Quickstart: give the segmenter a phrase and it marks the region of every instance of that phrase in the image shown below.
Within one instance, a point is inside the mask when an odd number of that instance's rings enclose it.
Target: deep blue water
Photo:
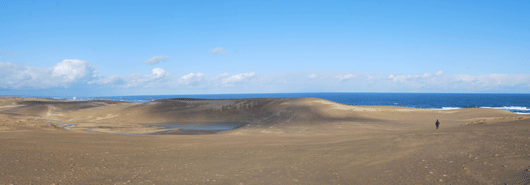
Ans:
[[[515,113],[522,114],[530,114],[530,94],[485,94],[455,93],[272,93],[268,94],[220,94],[198,95],[168,95],[146,96],[112,96],[104,97],[76,98],[76,100],[113,100],[131,102],[146,102],[160,99],[175,98],[221,99],[235,99],[258,98],[297,98],[312,97],[324,99],[348,105],[375,105],[396,106],[418,108],[441,109],[476,108],[490,108],[508,110]],[[67,98],[72,100],[72,97]]]

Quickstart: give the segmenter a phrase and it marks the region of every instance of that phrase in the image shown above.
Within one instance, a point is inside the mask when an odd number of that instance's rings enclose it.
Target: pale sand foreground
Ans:
[[[103,101],[89,102],[70,102],[53,100],[9,98],[0,98],[0,184],[239,184],[486,184],[497,184],[517,182],[524,185],[530,183],[530,133],[530,116],[513,114],[507,111],[487,109],[432,110],[377,106],[349,106],[315,98],[293,99],[203,100],[166,100],[139,104]],[[148,126],[152,123],[170,123],[174,122],[239,122],[247,124],[240,128],[215,135],[117,135],[108,133],[136,133],[140,134],[160,132],[159,128]],[[76,124],[69,130],[49,123]],[[442,126],[437,131],[433,125],[438,118]]]

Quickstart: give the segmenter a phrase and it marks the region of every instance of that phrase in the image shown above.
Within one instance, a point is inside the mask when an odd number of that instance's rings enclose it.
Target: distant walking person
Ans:
[[[440,121],[439,123],[438,118],[435,124],[436,125],[436,129],[438,129],[440,124]]]

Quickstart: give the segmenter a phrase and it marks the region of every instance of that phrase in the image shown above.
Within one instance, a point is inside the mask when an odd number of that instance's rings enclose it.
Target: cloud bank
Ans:
[[[87,61],[75,59],[67,59],[57,63],[53,68],[37,68],[29,66],[24,66],[7,62],[0,62],[0,82],[6,86],[19,88],[26,87],[39,89],[43,89],[60,86],[64,87],[68,87],[72,84],[79,81],[81,79],[92,75],[95,70],[93,66],[88,63]]]
[[[206,80],[205,74],[201,73],[192,73],[185,75],[177,80],[177,84],[186,85],[193,85],[195,86],[202,82]]]
[[[264,92],[513,92],[526,93],[530,92],[530,74],[489,74],[479,75],[457,74],[447,74],[441,71],[419,74],[387,74],[354,72],[350,73],[334,72],[294,72],[278,74],[271,74],[261,75],[255,72],[233,74],[225,73],[214,76],[199,72],[189,73],[175,77],[169,72],[161,68],[153,68],[143,73],[134,73],[127,76],[121,76],[113,74],[109,76],[101,76],[91,64],[87,61],[76,59],[66,59],[51,67],[40,68],[7,62],[0,62],[0,88],[5,89],[31,88],[36,89],[45,89],[57,87],[69,88],[75,84],[84,84],[94,88],[98,86],[103,88],[126,89],[132,88],[139,89],[159,88],[157,89],[179,90],[188,89],[191,93],[218,92],[228,93],[249,92],[259,93]]]
[[[112,76],[104,78],[100,78],[91,80],[92,81],[87,82],[87,84],[95,84],[104,85],[118,83],[116,82],[120,81],[120,76],[118,75],[112,75]]]
[[[335,78],[337,78],[341,81],[347,80],[352,78],[356,76],[352,74],[347,74],[345,75],[340,75]]]
[[[245,81],[246,81],[253,78],[257,76],[258,75],[254,72],[250,73],[246,73],[238,74],[226,77],[221,79],[221,84],[225,86],[233,86],[238,83]]]
[[[144,63],[148,65],[152,65],[156,64],[160,62],[164,62],[168,60],[170,58],[167,56],[159,55],[161,56],[155,56],[151,58],[144,61]]]
[[[247,82],[253,78],[258,76],[258,74],[254,72],[231,75],[226,73],[210,78],[209,78],[203,73],[191,73],[184,75],[180,78],[174,79],[170,73],[161,68],[154,68],[151,74],[147,75],[139,73],[132,74],[126,77],[122,77],[115,75],[108,77],[100,77],[96,75],[93,80],[86,83],[89,84],[95,84],[113,86],[124,88],[143,88],[148,87],[171,88],[181,88],[186,87],[190,88],[197,87],[213,87],[217,86],[228,87]]]
[[[165,85],[171,80],[171,74],[163,69],[161,68],[154,68],[153,70],[152,68],[152,73],[148,75],[143,75],[139,73],[130,75],[130,76],[124,78],[123,81],[125,82],[125,86],[123,87],[145,87],[143,88],[152,87],[156,87],[160,86]]]

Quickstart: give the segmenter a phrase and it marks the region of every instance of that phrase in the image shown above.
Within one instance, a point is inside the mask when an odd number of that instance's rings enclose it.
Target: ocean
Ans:
[[[265,94],[216,94],[182,95],[157,95],[135,96],[116,96],[94,97],[44,97],[44,98],[67,99],[78,101],[95,100],[111,100],[137,103],[170,98],[185,98],[208,99],[237,99],[260,98],[297,98],[314,97],[332,101],[348,105],[372,105],[395,106],[415,108],[438,109],[452,109],[475,108],[487,108],[507,110],[519,114],[530,114],[530,94],[487,94],[455,93],[269,93]]]

